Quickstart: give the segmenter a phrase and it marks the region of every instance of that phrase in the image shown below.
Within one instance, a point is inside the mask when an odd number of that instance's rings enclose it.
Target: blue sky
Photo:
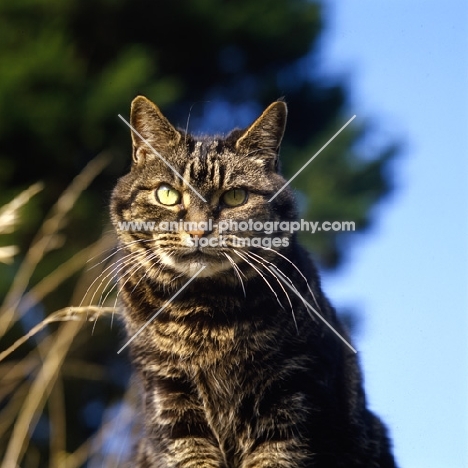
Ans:
[[[468,2],[352,0],[328,2],[328,29],[322,44],[322,73],[347,77],[354,98],[350,112],[362,119],[370,119],[382,138],[395,138],[403,142],[403,152],[393,168],[397,191],[378,209],[376,227],[367,235],[360,236],[352,247],[351,260],[339,273],[325,278],[324,287],[335,305],[352,305],[359,309],[364,321],[357,343],[365,373],[366,386],[371,406],[390,426],[399,465],[403,468],[466,468],[468,464],[468,347],[468,70]]]

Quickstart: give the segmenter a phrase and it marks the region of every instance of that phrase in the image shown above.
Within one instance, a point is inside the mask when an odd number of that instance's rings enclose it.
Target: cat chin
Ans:
[[[161,258],[162,263],[168,266],[177,272],[190,277],[194,276],[203,266],[204,268],[197,276],[201,278],[204,277],[210,277],[232,268],[229,262],[215,261],[208,259],[210,258],[203,259],[181,260],[168,255],[163,255]]]

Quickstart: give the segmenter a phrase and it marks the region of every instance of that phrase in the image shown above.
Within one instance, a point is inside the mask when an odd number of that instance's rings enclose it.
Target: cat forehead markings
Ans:
[[[195,186],[206,185],[217,188],[221,187],[223,183],[218,150],[219,148],[219,140],[210,140],[199,140],[195,142],[188,155],[183,172],[184,179]]]

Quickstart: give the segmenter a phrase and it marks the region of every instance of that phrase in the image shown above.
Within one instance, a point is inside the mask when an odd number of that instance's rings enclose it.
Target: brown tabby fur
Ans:
[[[286,182],[278,172],[278,153],[285,126],[287,110],[284,102],[274,102],[247,130],[235,130],[226,137],[196,137],[175,129],[154,104],[141,96],[132,102],[131,124],[164,160],[133,132],[133,163],[130,172],[119,180],[112,195],[111,216],[119,236],[121,253],[120,285],[128,338],[133,337],[160,308],[166,306],[130,344],[132,360],[142,389],[142,412],[145,428],[130,466],[137,468],[275,468],[396,467],[385,430],[380,420],[367,409],[357,357],[304,303],[299,294],[343,336],[349,338],[321,289],[317,273],[307,254],[290,233],[231,232],[226,234],[228,247],[187,247],[187,239],[218,236],[217,227],[211,232],[144,232],[119,230],[118,223],[124,221],[183,221],[229,220],[292,221],[297,216],[292,192],[287,187],[269,204],[269,200]],[[235,237],[259,236],[283,238],[290,245],[271,248],[234,246]],[[183,195],[178,205],[167,206],[158,202],[154,192],[161,183],[169,184]],[[240,206],[228,207],[221,196],[233,187],[248,190],[248,199]],[[167,303],[203,266],[204,270],[176,297]],[[186,181],[181,180],[164,161],[169,163]],[[207,200],[205,204],[186,182]]]

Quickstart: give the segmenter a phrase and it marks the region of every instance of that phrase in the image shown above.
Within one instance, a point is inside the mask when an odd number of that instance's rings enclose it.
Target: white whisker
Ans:
[[[276,292],[268,281],[258,268],[253,265],[249,260],[245,258],[245,256],[241,254],[238,250],[233,250],[234,254],[235,253],[249,265],[257,272],[272,292],[281,308],[284,309],[284,307],[279,299],[277,294]]]
[[[79,305],[81,307],[89,292],[95,283],[110,269],[112,269],[111,272],[104,276],[98,286],[90,300],[91,305],[97,292],[100,288],[106,279],[115,271],[120,267],[122,261],[124,261],[132,256],[136,257],[142,253],[140,252],[133,252],[114,262],[101,272],[101,274],[96,278],[94,280],[91,284],[87,289]]]
[[[311,288],[307,279],[300,269],[288,258],[279,252],[273,249],[261,246],[258,246],[264,250],[270,251],[276,254],[291,264],[291,265],[299,274],[302,277],[306,284],[309,292],[314,301],[316,306],[317,306],[318,310],[320,310],[320,306],[316,298],[314,293]]]
[[[267,267],[263,262],[265,262],[270,265],[274,266],[278,270],[279,270],[276,266],[267,260],[257,254],[253,252],[246,252],[247,255],[254,260],[256,259],[253,257],[256,257],[261,260],[256,260],[259,263],[268,271],[273,275],[283,291],[287,298],[288,302],[290,306],[291,312],[295,325],[297,332],[299,332],[293,306],[290,297],[279,278],[278,278],[276,274],[272,269]]]
[[[88,263],[97,257],[110,250],[114,250],[114,252],[105,258],[88,269],[88,271],[89,271],[103,263],[114,255],[118,253],[119,251],[123,250],[127,247],[136,243],[142,243],[154,241],[154,239],[140,239],[131,242],[119,244],[118,248],[112,247],[99,254],[96,255],[88,259],[86,263]]]
[[[246,293],[243,280],[242,279],[241,274],[245,277],[239,267],[229,255],[225,252],[223,252],[224,255],[228,260],[232,266],[235,273],[238,278],[243,291],[244,297],[245,298],[246,297]]]

